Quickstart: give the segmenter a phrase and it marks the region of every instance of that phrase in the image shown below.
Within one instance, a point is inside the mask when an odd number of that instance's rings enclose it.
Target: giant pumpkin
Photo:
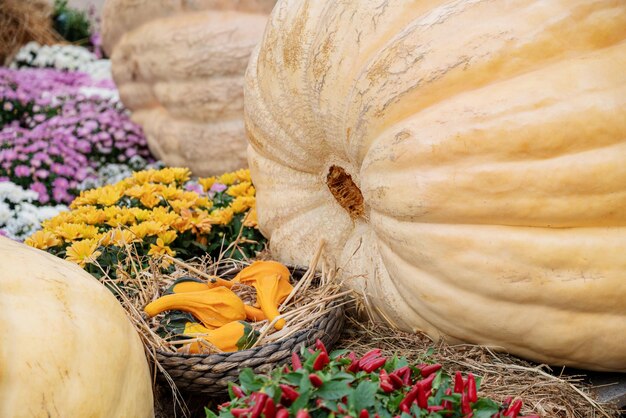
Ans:
[[[118,87],[122,101],[133,112],[132,119],[143,127],[150,148],[156,156],[170,166],[188,166],[196,175],[210,175],[238,169],[246,165],[246,143],[243,119],[243,76],[251,51],[261,38],[268,14],[273,6],[275,0],[107,0],[103,12],[103,44],[111,55],[113,76]]]
[[[321,239],[326,241],[327,257],[339,267],[350,284],[365,294],[372,310],[391,324],[406,330],[421,330],[436,338],[482,344],[542,362],[603,370],[626,370],[626,3],[622,0],[510,0],[347,1],[283,0],[275,7],[260,47],[254,52],[246,75],[245,110],[250,143],[249,161],[257,193],[259,223],[277,257],[288,263],[305,264]]]
[[[102,418],[125,417],[149,418],[154,416],[152,386],[149,368],[141,341],[126,314],[111,292],[77,265],[0,236],[0,417],[87,417]]]

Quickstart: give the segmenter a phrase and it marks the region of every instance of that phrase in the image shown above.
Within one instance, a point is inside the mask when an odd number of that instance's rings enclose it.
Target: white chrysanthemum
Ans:
[[[9,220],[12,216],[12,212],[10,206],[3,202],[0,202],[0,227],[3,227]]]

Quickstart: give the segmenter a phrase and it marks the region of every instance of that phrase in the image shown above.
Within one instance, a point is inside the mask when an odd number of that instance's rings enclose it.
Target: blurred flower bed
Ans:
[[[82,47],[60,46],[40,47],[31,43],[25,46],[17,55],[12,66],[18,68],[0,68],[0,233],[21,241],[39,229],[42,221],[56,215],[68,205],[84,190],[117,182],[132,175],[134,171],[161,166],[151,155],[140,127],[131,121],[128,113],[120,101],[113,81],[109,78],[97,79],[86,72],[77,70],[96,62],[95,56]],[[57,68],[31,68],[37,65]]]

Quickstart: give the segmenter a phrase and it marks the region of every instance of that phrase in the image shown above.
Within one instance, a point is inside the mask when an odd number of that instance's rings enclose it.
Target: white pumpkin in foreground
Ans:
[[[245,110],[250,141],[249,160],[255,186],[260,227],[271,240],[272,252],[284,262],[306,265],[319,241],[325,239],[328,258],[366,295],[373,311],[404,330],[423,330],[432,336],[486,345],[543,362],[594,369],[626,371],[626,2],[622,0],[350,1],[281,0],[274,9],[261,45],[253,55],[247,72]]]
[[[123,309],[112,294],[94,278],[76,265],[22,244],[0,237],[0,417],[115,418],[149,418],[154,416],[152,386],[149,368],[141,341]]]

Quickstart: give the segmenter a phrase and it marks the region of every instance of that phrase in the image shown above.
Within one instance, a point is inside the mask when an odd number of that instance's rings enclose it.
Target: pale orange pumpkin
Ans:
[[[154,418],[152,383],[149,366],[140,338],[125,311],[109,290],[76,264],[63,260],[52,255],[0,236],[0,416],[13,418],[50,417],[87,417],[102,418],[125,417]]]
[[[276,5],[260,48],[254,53],[247,71],[245,113],[250,140],[249,161],[257,193],[258,224],[271,241],[272,253],[285,263],[306,264],[320,240],[326,240],[327,259],[336,264],[352,286],[365,293],[374,313],[400,329],[425,331],[433,337],[483,344],[543,362],[603,370],[626,370],[626,2],[620,0],[406,1],[364,2],[301,0],[283,0]]]
[[[160,159],[170,166],[187,166],[197,175],[211,175],[238,169],[246,165],[246,143],[243,119],[243,76],[251,51],[261,38],[267,18],[275,0],[205,0],[185,1],[159,0],[107,0],[103,12],[103,44],[111,56],[113,77],[119,89],[121,99],[132,112],[132,119],[143,127],[151,150]]]

